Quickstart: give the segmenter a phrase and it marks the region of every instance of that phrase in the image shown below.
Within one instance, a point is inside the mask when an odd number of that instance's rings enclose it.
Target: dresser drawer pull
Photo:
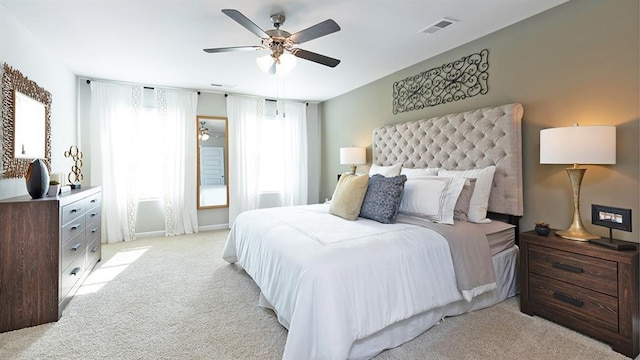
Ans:
[[[98,250],[97,246],[94,246],[91,251],[93,253],[97,252],[97,248]]]
[[[82,246],[80,245],[82,244],[78,243],[76,244],[72,247],[71,248],[72,251],[76,251]]]
[[[558,262],[553,262],[552,265],[552,267],[570,272],[577,273],[582,273],[585,271],[581,268],[575,267]]]
[[[584,302],[578,299],[569,296],[559,292],[554,292],[553,295],[554,298],[563,302],[573,305],[577,307],[581,307],[584,306]]]
[[[93,234],[97,233],[98,229],[96,228],[95,228],[91,230],[92,235]]]
[[[92,203],[96,203],[97,201],[97,199],[91,199],[90,203],[91,202]]]
[[[81,268],[79,267],[74,268],[71,272],[70,275],[77,276],[78,274],[81,270]]]
[[[76,224],[72,225],[70,229],[72,230],[76,230],[80,228],[81,225],[79,224]]]
[[[75,209],[71,209],[70,212],[72,214],[76,213],[82,210],[82,208],[73,208]]]
[[[95,213],[91,213],[90,216],[92,218],[98,215],[96,214],[98,213],[93,212]]]

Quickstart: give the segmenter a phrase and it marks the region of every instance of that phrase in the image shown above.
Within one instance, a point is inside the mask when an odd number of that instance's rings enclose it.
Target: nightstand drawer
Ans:
[[[618,293],[617,264],[616,262],[596,258],[531,244],[529,247],[529,268],[531,272],[568,283],[616,297]]]
[[[609,330],[613,332],[618,332],[618,302],[617,298],[569,284],[534,274],[530,274],[529,279],[529,292],[530,300],[538,303],[549,310],[553,311],[557,310],[559,314],[569,315],[584,323],[592,323],[595,327]]]

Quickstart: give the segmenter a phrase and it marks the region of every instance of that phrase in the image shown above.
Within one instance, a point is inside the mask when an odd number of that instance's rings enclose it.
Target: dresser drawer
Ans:
[[[97,193],[90,196],[83,200],[85,203],[86,209],[91,209],[96,208],[100,209],[101,201],[101,193]]]
[[[618,303],[617,298],[584,288],[534,274],[529,274],[529,294],[531,302],[535,302],[544,307],[549,311],[557,310],[559,314],[569,315],[585,323],[590,323],[599,328],[607,329],[613,332],[618,332]]]
[[[529,268],[531,272],[548,277],[613,296],[617,296],[617,263],[615,262],[573,253],[569,253],[564,251],[531,244],[529,247]]]
[[[61,272],[60,277],[60,287],[61,291],[60,296],[61,303],[67,296],[72,296],[68,293],[82,276],[85,269],[85,256],[80,256],[75,258],[73,262],[66,268]]]
[[[79,256],[84,256],[86,249],[86,244],[85,240],[83,236],[77,236],[68,241],[62,245],[61,252],[61,269],[65,269]]]
[[[90,269],[100,260],[101,256],[101,240],[98,236],[97,238],[87,245],[86,252],[87,263],[86,268]]]
[[[62,218],[62,226],[73,220],[81,216],[83,216],[86,210],[85,203],[86,199],[83,199],[64,206],[61,208]]]
[[[82,216],[71,220],[72,221],[68,223],[61,228],[61,243],[64,244],[74,238],[84,233],[85,229],[85,218],[86,217]]]

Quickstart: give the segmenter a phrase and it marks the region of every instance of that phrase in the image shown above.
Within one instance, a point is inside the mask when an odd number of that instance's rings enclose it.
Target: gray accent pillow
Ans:
[[[368,182],[368,186],[360,212],[360,217],[371,219],[386,224],[396,223],[395,222],[402,198],[404,186],[407,179],[406,175],[399,175],[392,177],[387,177],[377,174],[370,177]]]

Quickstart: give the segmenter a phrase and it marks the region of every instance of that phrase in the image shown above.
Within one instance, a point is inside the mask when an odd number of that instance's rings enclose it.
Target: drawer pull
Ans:
[[[569,272],[578,273],[582,273],[585,271],[581,268],[575,267],[558,262],[553,262],[552,265],[553,268],[564,270]]]
[[[80,228],[80,224],[75,224],[71,226],[71,230],[78,230],[76,229]]]
[[[70,275],[77,276],[78,274],[81,270],[81,268],[79,267],[74,268],[71,272]]]
[[[72,214],[77,212],[79,210],[77,209],[72,209],[71,208],[70,213],[72,213]]]
[[[91,230],[92,235],[93,234],[97,233],[98,229],[96,228],[95,228]]]
[[[98,250],[97,246],[94,246],[91,251],[93,253],[97,252],[97,248]]]
[[[72,247],[71,248],[72,251],[76,251],[82,246],[80,245],[82,244],[78,243],[76,244]]]
[[[91,199],[90,203],[91,202],[92,203],[96,203],[97,201],[97,199]]]
[[[553,295],[554,298],[563,302],[573,305],[577,307],[582,307],[584,306],[584,302],[578,299],[569,296],[559,292],[554,292]]]
[[[91,213],[90,216],[90,217],[94,218],[93,217],[97,216],[97,213],[93,212],[95,213]]]

